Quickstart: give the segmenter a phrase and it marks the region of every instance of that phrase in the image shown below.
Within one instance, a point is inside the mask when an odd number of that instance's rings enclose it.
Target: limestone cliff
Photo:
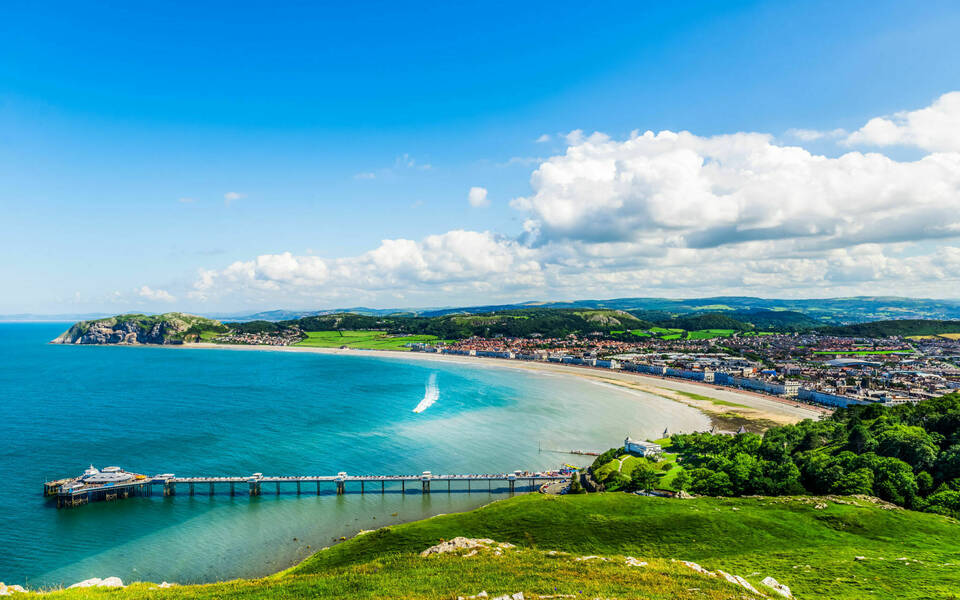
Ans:
[[[163,345],[178,344],[197,340],[203,331],[226,332],[227,328],[218,321],[181,313],[166,313],[158,315],[128,314],[88,321],[80,321],[51,342],[57,344],[158,344]]]

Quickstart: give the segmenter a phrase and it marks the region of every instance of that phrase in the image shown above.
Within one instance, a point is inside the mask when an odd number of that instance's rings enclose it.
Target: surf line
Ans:
[[[413,410],[414,413],[421,413],[435,403],[439,397],[439,389],[436,383],[437,378],[436,373],[431,373],[426,385],[424,396],[417,406]]]

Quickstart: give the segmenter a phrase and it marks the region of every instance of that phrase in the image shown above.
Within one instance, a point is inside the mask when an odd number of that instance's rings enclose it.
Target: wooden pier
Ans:
[[[262,495],[264,485],[279,495],[282,487],[299,495],[305,493],[320,495],[333,484],[337,496],[346,494],[349,483],[352,492],[367,493],[384,493],[395,490],[398,483],[400,493],[407,493],[408,483],[413,491],[418,485],[422,494],[430,494],[432,485],[446,482],[445,491],[452,492],[454,483],[460,484],[457,491],[492,491],[494,483],[505,484],[510,493],[514,493],[518,484],[536,489],[537,483],[568,479],[571,475],[555,471],[543,472],[516,471],[512,473],[490,474],[432,474],[429,470],[417,475],[348,475],[345,471],[332,476],[313,475],[299,476],[264,476],[261,472],[248,476],[182,477],[166,474],[149,477],[133,474],[129,481],[104,484],[86,484],[82,478],[56,480],[44,484],[44,496],[56,496],[57,508],[73,507],[93,502],[115,500],[137,496],[152,496],[157,486],[164,496],[175,496],[185,491],[192,497],[199,491],[212,496],[219,490],[234,496],[238,493],[251,497]],[[486,482],[487,486],[474,486]]]

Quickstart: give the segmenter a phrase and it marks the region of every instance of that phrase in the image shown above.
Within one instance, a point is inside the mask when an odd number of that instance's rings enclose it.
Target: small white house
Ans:
[[[633,440],[628,436],[624,442],[624,450],[630,453],[637,454],[644,457],[652,457],[662,455],[662,447],[658,444],[652,442]]]

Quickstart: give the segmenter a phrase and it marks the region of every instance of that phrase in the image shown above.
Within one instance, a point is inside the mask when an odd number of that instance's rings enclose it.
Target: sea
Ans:
[[[70,323],[0,323],[0,581],[37,588],[67,585],[92,577],[116,576],[131,581],[195,583],[265,575],[289,567],[314,552],[359,532],[439,514],[468,510],[508,496],[506,488],[468,492],[435,484],[432,494],[422,494],[418,485],[402,494],[398,484],[360,494],[359,486],[338,497],[332,483],[319,494],[308,485],[298,497],[294,486],[263,485],[262,496],[250,498],[242,485],[234,498],[224,485],[211,498],[202,485],[191,498],[182,484],[174,497],[152,496],[59,509],[42,495],[44,481],[78,475],[89,466],[117,466],[142,474],[174,473],[179,476],[301,475],[455,473],[495,473],[588,464],[593,458],[557,452],[573,449],[602,450],[621,444],[625,436],[657,438],[667,425],[672,430],[707,430],[709,419],[692,408],[654,396],[566,375],[507,368],[499,361],[479,359],[473,364],[388,357],[372,351],[369,356],[129,346],[69,346],[48,344]]]

